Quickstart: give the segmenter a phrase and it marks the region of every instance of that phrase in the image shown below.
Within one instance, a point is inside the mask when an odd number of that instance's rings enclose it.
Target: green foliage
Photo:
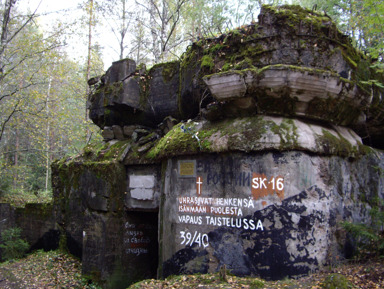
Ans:
[[[88,279],[83,277],[80,282],[81,282],[81,288],[94,289],[100,289],[104,288],[102,287],[96,283],[89,282],[91,281],[89,280]]]
[[[331,274],[320,284],[321,288],[328,289],[344,289],[355,288],[353,284],[343,275],[339,274]]]
[[[20,233],[21,235],[21,229],[17,227],[13,228],[11,228],[4,230],[1,234],[1,238],[2,244],[0,244],[0,248],[2,249],[2,256],[4,260],[9,260],[18,259],[24,256],[26,252],[29,248],[29,244],[21,238]]]
[[[372,208],[369,213],[370,214],[371,220],[369,224],[354,223],[346,222],[341,223],[348,233],[350,233],[356,243],[357,249],[357,258],[376,257],[384,257],[384,200],[377,199],[373,203],[378,204]]]
[[[215,37],[220,34],[225,33],[233,29],[242,25],[248,24],[257,20],[257,15],[262,4],[279,5],[287,1],[279,0],[266,0],[262,1],[256,0],[238,0],[234,1],[218,0],[195,0],[193,1],[188,1],[185,3],[183,11],[182,24],[184,28],[188,32],[187,36],[191,38],[192,41],[196,41],[196,39],[204,37]]]
[[[378,80],[372,79],[373,80],[363,81],[359,82],[364,85],[375,86],[379,87],[380,88],[384,88],[384,85],[380,82]]]
[[[378,58],[383,61],[384,46],[384,42],[382,41],[384,25],[382,18],[384,11],[384,2],[382,1],[367,0],[363,1],[353,0],[327,0],[323,1],[311,0],[305,0],[297,1],[293,1],[310,9],[314,9],[318,11],[325,11],[337,24],[340,29],[351,37],[355,46],[366,51],[374,58]]]
[[[1,177],[0,188],[0,198],[5,195],[6,192],[8,192],[12,181],[11,176],[9,172],[5,163],[0,159],[0,173]]]
[[[63,33],[67,33],[69,27],[60,22],[52,24],[50,31],[45,31],[38,25],[38,21],[28,21],[16,8],[12,11],[9,35],[19,31],[0,53],[4,65],[3,70],[0,74],[0,174],[3,178],[0,182],[0,201],[6,201],[19,205],[23,202],[44,202],[51,197],[50,167],[53,160],[64,156],[78,153],[89,141],[86,135],[101,139],[98,135],[96,126],[85,120],[86,106],[86,91],[87,85],[85,80],[84,65],[77,61],[72,60],[61,47],[64,40]],[[104,65],[100,62],[101,49],[96,45],[93,49],[92,68],[90,73],[99,75],[103,72],[99,68]]]
[[[258,279],[255,279],[250,282],[250,286],[249,288],[253,289],[260,288],[264,288],[264,284],[265,285],[263,281]]]
[[[26,204],[31,203],[48,203],[52,202],[52,196],[53,198],[52,191],[50,190],[42,190],[35,193],[29,191],[8,189],[10,190],[6,192],[2,195],[0,195],[0,202],[7,203],[8,203],[15,207],[25,207]]]

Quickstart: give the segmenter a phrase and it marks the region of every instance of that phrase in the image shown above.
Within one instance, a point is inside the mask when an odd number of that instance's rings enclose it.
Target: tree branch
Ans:
[[[7,27],[9,21],[9,19],[8,17],[7,20],[8,22],[3,24],[3,29],[1,38],[2,46],[0,51],[0,55],[2,55],[4,52],[7,45],[19,34],[21,30],[25,28],[28,23],[34,18],[39,7],[42,1],[43,0],[41,0],[38,5],[34,12],[29,16],[27,20],[19,29],[15,31],[11,37],[7,39]],[[16,0],[10,0],[10,2],[14,4],[13,5],[16,3]],[[9,14],[12,7],[12,5],[12,4],[11,4],[8,12]],[[3,33],[5,38],[3,40]],[[6,19],[4,19],[4,22],[5,22]],[[9,17],[10,16],[8,13],[8,16]],[[5,28],[5,31],[4,31],[4,27]],[[4,24],[5,24],[5,27],[4,26]]]
[[[3,122],[1,125],[0,136],[0,143],[3,135],[5,130],[6,125],[10,120],[14,114],[21,111],[21,110],[18,109],[19,103],[20,105],[20,100],[18,100],[18,101],[11,112]]]
[[[171,30],[168,34],[167,38],[162,48],[162,53],[164,52],[169,41],[173,33],[180,18],[180,10],[182,5],[184,4],[185,0],[183,0],[178,2],[177,10],[173,13],[172,14],[172,18],[173,18],[175,13],[177,13],[177,17],[175,21],[174,19],[171,29]]]

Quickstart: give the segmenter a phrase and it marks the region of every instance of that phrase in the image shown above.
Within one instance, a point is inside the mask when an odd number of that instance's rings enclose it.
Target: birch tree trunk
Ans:
[[[158,43],[159,39],[158,35],[156,30],[158,26],[157,27],[156,18],[156,12],[157,8],[155,3],[153,2],[155,1],[150,1],[149,13],[150,15],[150,22],[152,41],[152,47],[154,58],[154,62],[157,63],[160,61],[160,52]]]
[[[86,78],[86,82],[88,81],[90,77],[91,67],[92,45],[92,35],[93,17],[94,19],[93,12],[93,8],[94,4],[93,0],[89,0],[89,13],[88,34],[88,48],[87,67]],[[85,117],[86,135],[85,135],[87,143],[90,137],[90,133],[89,129],[88,124],[87,125],[89,119],[88,116],[88,106],[86,106],[85,109]],[[86,98],[87,100],[90,93],[90,89],[88,85],[86,87]]]
[[[49,77],[48,88],[46,98],[46,108],[45,106],[46,112],[47,123],[46,126],[46,136],[45,140],[46,154],[46,167],[45,186],[45,191],[49,190],[48,189],[49,184],[50,166],[50,129],[51,131],[50,122],[50,109],[49,105],[50,99],[50,95],[52,79],[53,78]]]
[[[8,43],[8,26],[10,21],[11,11],[16,2],[16,0],[6,0],[5,2],[5,6],[3,16],[2,26],[0,44],[0,74],[2,74],[4,69],[4,54],[6,47]]]

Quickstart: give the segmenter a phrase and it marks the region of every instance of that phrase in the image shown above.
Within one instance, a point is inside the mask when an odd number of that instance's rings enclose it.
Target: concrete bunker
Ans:
[[[124,288],[129,284],[138,280],[156,277],[158,264],[158,223],[160,195],[160,167],[156,165],[142,166],[143,165],[129,166],[112,162],[103,166],[97,166],[94,162],[88,163],[84,162],[80,165],[73,163],[62,164],[58,167],[54,185],[61,190],[56,198],[57,221],[63,230],[68,250],[82,259],[83,264],[82,271],[84,275],[100,281],[104,281],[106,286],[112,288]],[[69,178],[69,183],[65,182]]]
[[[224,265],[235,274],[275,279],[301,276],[346,256],[347,235],[339,225],[341,221],[366,221],[375,199],[383,197],[384,154],[376,148],[382,148],[382,89],[374,84],[367,88],[370,78],[382,82],[383,74],[368,65],[371,60],[354,49],[348,40],[325,15],[293,6],[272,7],[263,5],[258,22],[213,39],[203,39],[190,46],[180,61],[156,65],[148,71],[138,68],[132,60],[122,60],[115,63],[95,85],[89,99],[90,117],[103,131],[104,143],[86,146],[81,155],[57,161],[53,166],[53,183],[58,224],[69,240],[78,247],[83,261],[83,273],[104,282],[106,288],[119,288],[146,277],[165,277],[169,275],[214,272]]]

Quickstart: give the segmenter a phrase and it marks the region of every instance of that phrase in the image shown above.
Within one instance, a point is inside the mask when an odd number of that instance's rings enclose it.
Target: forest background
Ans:
[[[297,4],[330,16],[338,25],[339,29],[350,36],[356,48],[375,60],[374,65],[383,70],[384,0],[327,0],[323,1],[307,0],[300,1],[236,0],[93,0],[79,1],[72,9],[47,12],[43,9],[45,0],[33,5],[27,0],[2,0],[0,6],[1,28],[0,55],[0,200],[20,205],[26,202],[49,201],[51,197],[50,166],[55,159],[78,154],[87,143],[101,141],[100,131],[87,117],[86,103],[89,92],[87,81],[92,77],[102,75],[111,64],[102,61],[118,60],[127,57],[135,60],[137,64],[145,63],[148,68],[157,63],[179,59],[188,45],[201,38],[214,37],[237,27],[256,21],[261,5]]]

